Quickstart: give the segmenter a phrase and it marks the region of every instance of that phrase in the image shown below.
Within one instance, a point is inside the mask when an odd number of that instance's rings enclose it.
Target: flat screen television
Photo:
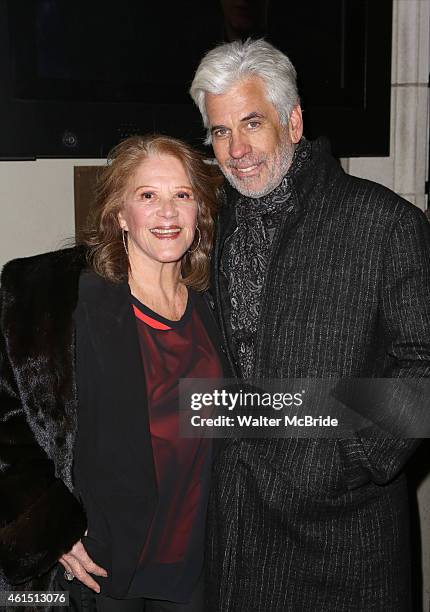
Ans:
[[[188,94],[194,71],[204,53],[218,43],[235,38],[264,36],[288,55],[297,68],[305,120],[305,132],[308,137],[324,134],[330,138],[334,152],[340,156],[389,154],[391,26],[392,0],[329,0],[304,0],[300,3],[281,0],[187,0],[166,3],[146,0],[73,0],[0,0],[0,159],[33,159],[39,157],[104,158],[109,149],[129,134],[152,132],[166,133],[182,138],[204,150],[202,121]]]

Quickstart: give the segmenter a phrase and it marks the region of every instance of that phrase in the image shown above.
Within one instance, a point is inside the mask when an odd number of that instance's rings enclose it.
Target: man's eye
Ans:
[[[252,128],[250,129],[255,129],[259,127],[260,126],[260,122],[256,121],[251,121],[248,123],[248,127]]]
[[[219,128],[213,131],[213,136],[217,138],[221,138],[226,136],[228,134],[228,130],[225,128]]]

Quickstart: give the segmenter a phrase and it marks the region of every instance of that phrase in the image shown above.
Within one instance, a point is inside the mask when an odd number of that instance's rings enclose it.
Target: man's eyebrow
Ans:
[[[210,128],[211,133],[212,133],[217,130],[220,129],[225,129],[227,128],[223,125],[215,125]]]
[[[246,122],[256,118],[264,118],[264,114],[256,111],[254,112],[252,112],[241,119],[241,122]]]

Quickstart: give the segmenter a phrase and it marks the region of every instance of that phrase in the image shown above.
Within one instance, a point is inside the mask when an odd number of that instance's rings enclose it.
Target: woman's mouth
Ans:
[[[182,228],[177,226],[171,226],[167,227],[158,227],[150,228],[150,232],[157,238],[163,240],[167,239],[171,240],[177,238],[182,230]]]

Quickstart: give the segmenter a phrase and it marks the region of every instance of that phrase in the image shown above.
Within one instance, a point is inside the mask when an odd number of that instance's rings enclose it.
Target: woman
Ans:
[[[178,429],[178,380],[183,377],[216,378],[223,375],[222,352],[214,320],[201,292],[208,286],[209,262],[218,179],[197,153],[181,142],[166,136],[130,137],[115,148],[100,177],[95,218],[83,246],[11,262],[5,266],[2,277],[0,356],[0,495],[0,556],[4,590],[51,590],[69,590],[74,609],[202,611],[202,574],[204,526],[211,464],[211,448],[208,440],[179,438]]]

